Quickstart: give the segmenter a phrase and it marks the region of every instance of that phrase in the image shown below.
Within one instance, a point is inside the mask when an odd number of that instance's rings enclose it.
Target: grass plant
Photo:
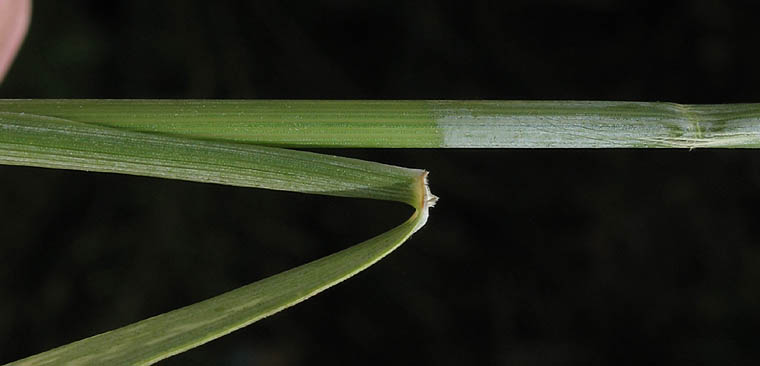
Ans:
[[[302,301],[358,273],[394,250],[425,224],[429,209],[437,200],[427,187],[427,171],[296,150],[286,148],[354,147],[435,148],[700,148],[704,147],[755,148],[760,147],[760,104],[688,105],[665,103],[552,101],[389,101],[81,100],[0,100],[0,164],[107,172],[337,196],[388,200],[408,204],[416,210],[410,218],[387,232],[339,252],[207,300],[20,360],[10,365],[101,364],[148,365],[224,335]]]

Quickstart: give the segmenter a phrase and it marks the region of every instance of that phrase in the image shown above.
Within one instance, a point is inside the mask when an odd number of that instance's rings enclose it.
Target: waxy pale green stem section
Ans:
[[[669,103],[578,101],[408,101],[218,100],[0,100],[0,111],[31,113],[134,130],[285,147],[482,148],[584,148],[651,147],[682,148],[711,147],[760,147],[760,104],[688,105]]]

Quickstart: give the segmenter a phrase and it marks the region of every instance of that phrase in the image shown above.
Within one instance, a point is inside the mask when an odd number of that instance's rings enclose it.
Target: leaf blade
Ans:
[[[20,113],[0,112],[0,163],[4,164],[118,173],[231,185],[337,196],[398,201],[417,207],[420,199],[417,183],[424,171],[342,157],[279,148],[200,140],[127,131],[56,118]]]
[[[144,320],[133,324],[14,362],[8,365],[29,366],[60,364],[88,364],[149,365],[227,334],[309,298],[367,268],[397,248],[425,223],[428,208],[422,208],[402,224],[376,237],[328,256],[207,300]]]

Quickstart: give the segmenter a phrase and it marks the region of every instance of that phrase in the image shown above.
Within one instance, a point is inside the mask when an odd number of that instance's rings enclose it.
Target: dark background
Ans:
[[[432,190],[441,197],[427,226],[400,249],[370,269],[308,301],[223,338],[163,362],[167,365],[429,364],[579,365],[697,364],[754,365],[760,358],[760,232],[755,213],[760,205],[760,151],[686,150],[332,150],[328,152],[430,170]],[[552,2],[520,1],[395,2],[379,1],[264,2],[36,1],[30,33],[0,93],[3,98],[300,98],[329,99],[558,99],[667,101],[687,103],[760,102],[759,30],[756,11],[723,1],[621,2],[601,0]],[[352,245],[399,223],[410,213],[401,205],[105,174],[0,166],[0,364],[198,301]]]

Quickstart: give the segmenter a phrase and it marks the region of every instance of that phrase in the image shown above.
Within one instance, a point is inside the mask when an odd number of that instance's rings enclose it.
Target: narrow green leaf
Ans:
[[[427,217],[427,207],[419,210],[407,221],[386,233],[329,256],[204,301],[55,349],[12,363],[18,366],[47,365],[147,365],[215,339],[302,301],[338,283],[368,267],[398,247],[415,231],[423,225]]]
[[[420,200],[417,182],[424,171],[347,158],[278,148],[199,140],[134,132],[25,113],[0,112],[0,164],[33,166],[129,174],[240,186],[340,196],[399,201],[418,207]]]

